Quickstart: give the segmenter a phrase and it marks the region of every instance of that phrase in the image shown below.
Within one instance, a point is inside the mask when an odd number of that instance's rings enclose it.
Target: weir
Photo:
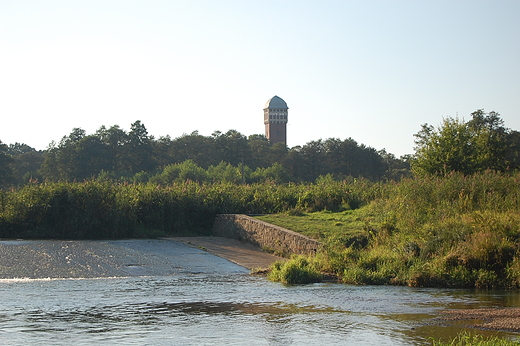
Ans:
[[[265,250],[279,255],[286,256],[293,254],[309,255],[313,255],[321,248],[322,244],[315,240],[298,233],[292,231],[254,218],[243,214],[219,214],[216,218],[213,227],[212,235],[217,236],[234,239],[255,245]]]

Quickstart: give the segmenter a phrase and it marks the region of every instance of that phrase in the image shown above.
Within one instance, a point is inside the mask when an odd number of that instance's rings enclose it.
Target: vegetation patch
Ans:
[[[324,250],[311,259],[315,269],[323,273],[334,275],[345,283],[360,284],[392,284],[396,285],[489,288],[520,288],[520,173],[506,174],[487,171],[469,176],[458,173],[443,176],[428,176],[405,179],[398,183],[389,183],[381,189],[382,193],[362,208],[334,213],[328,211],[314,212],[296,216],[284,213],[259,217],[264,220],[320,240],[325,244]]]
[[[446,342],[441,340],[435,339],[432,340],[432,345],[435,346],[516,346],[520,345],[520,341],[516,340],[509,340],[504,338],[496,337],[498,336],[487,337],[477,334],[473,334],[466,332],[462,332],[454,338]]]
[[[274,184],[270,182],[245,185],[239,185],[232,183],[201,183],[189,180],[184,182],[165,185],[153,183],[114,183],[107,180],[90,180],[76,183],[60,182],[32,183],[16,189],[0,190],[0,238],[39,238],[84,239],[133,238],[173,235],[209,235],[216,214],[235,213],[249,214],[280,213],[292,209],[320,210],[324,208],[339,209],[346,203],[367,203],[366,191],[370,190],[371,183],[362,179],[355,184],[328,179],[316,184]]]
[[[273,281],[280,282],[284,284],[304,284],[320,282],[322,278],[322,275],[316,267],[315,263],[310,259],[303,256],[296,256],[287,261],[277,261],[271,266],[268,274],[268,278]]]

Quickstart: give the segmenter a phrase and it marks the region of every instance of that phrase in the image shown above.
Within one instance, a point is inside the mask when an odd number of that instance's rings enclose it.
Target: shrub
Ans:
[[[322,280],[322,274],[318,271],[310,260],[302,256],[296,256],[285,262],[277,261],[270,267],[270,271],[268,274],[268,278],[273,281],[280,282],[284,284],[305,284],[319,282]]]

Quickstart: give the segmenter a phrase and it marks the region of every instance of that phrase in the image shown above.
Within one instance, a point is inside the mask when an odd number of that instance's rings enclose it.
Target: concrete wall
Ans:
[[[276,254],[280,255],[301,254],[315,254],[317,250],[321,247],[321,243],[315,240],[289,230],[245,215],[233,214],[219,214],[215,220],[213,230],[213,235],[218,236],[235,239],[253,244],[267,250],[272,251]]]

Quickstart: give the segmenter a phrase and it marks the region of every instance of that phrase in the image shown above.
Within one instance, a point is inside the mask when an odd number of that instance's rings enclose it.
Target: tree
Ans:
[[[155,167],[155,163],[152,157],[153,149],[152,143],[153,137],[149,137],[146,127],[138,120],[131,125],[131,129],[128,135],[128,141],[126,155],[128,167],[132,172],[149,171],[153,170]]]
[[[24,143],[20,143],[16,142],[14,144],[10,144],[7,151],[8,154],[14,157],[15,156],[30,152],[36,151],[35,149]]]
[[[203,182],[207,180],[207,172],[192,160],[187,160],[183,162],[166,166],[161,173],[154,176],[149,180],[154,183],[158,183],[167,185],[176,182],[184,182],[190,180],[190,181]]]
[[[213,166],[208,167],[207,173],[208,175],[208,179],[213,182],[223,182],[238,183],[242,181],[242,172],[244,172],[246,168],[244,167],[237,167],[223,161],[221,161],[218,166]],[[250,170],[247,166],[248,174]]]
[[[482,108],[470,114],[473,118],[467,124],[473,136],[476,153],[476,163],[479,170],[486,169],[503,170],[507,167],[506,157],[508,149],[506,142],[507,133],[510,131],[504,127],[504,123],[497,112],[492,111],[486,114]]]
[[[114,125],[107,129],[103,126],[97,130],[96,134],[99,138],[108,148],[108,159],[110,163],[110,171],[119,171],[122,169],[123,151],[124,146],[128,141],[128,134],[117,125]]]
[[[411,172],[410,171],[409,155],[402,156],[398,159],[394,154],[388,153],[385,149],[381,149],[378,153],[383,159],[388,167],[385,175],[385,179],[397,181],[404,177],[409,177]]]
[[[416,138],[415,156],[412,162],[412,169],[414,173],[419,175],[428,174],[445,174],[455,170],[467,174],[472,174],[475,170],[475,148],[472,141],[472,135],[467,125],[462,120],[451,118],[447,118],[443,120],[442,125],[436,129],[432,126],[427,124],[423,124],[421,131],[414,135]]]
[[[172,159],[170,155],[170,151],[172,147],[173,142],[170,136],[166,135],[167,136],[162,136],[157,140],[152,142],[153,148],[154,159],[159,167],[164,167],[172,163]]]
[[[271,145],[267,139],[264,135],[250,135],[248,138],[249,149],[251,154],[249,163],[251,168],[263,167],[267,167],[272,164],[271,159]]]
[[[13,183],[14,179],[13,173],[11,165],[14,161],[12,157],[7,153],[8,149],[7,145],[3,144],[0,139],[0,188],[5,187]]]
[[[108,171],[112,168],[109,152],[109,147],[101,141],[99,137],[95,135],[89,135],[78,141],[75,147],[76,154],[75,159],[75,168],[74,179],[84,179],[96,176],[102,171]]]
[[[172,141],[170,148],[169,155],[171,158],[172,163],[178,163],[190,159],[205,169],[211,165],[217,165],[221,160],[219,156],[216,152],[214,138],[212,137],[206,137],[199,134],[197,130],[190,134],[186,134]]]
[[[85,131],[78,128],[74,128],[69,136],[64,136],[57,146],[53,141],[46,152],[42,167],[45,178],[52,180],[62,180],[67,181],[82,180],[96,176],[102,171],[110,171],[113,167],[113,162],[110,154],[112,149],[107,141],[107,135],[104,126],[93,135],[86,135]]]
[[[45,154],[44,161],[42,165],[42,171],[45,177],[45,178],[56,181],[61,180],[68,181],[76,179],[78,174],[78,157],[77,146],[80,141],[84,138],[86,134],[85,130],[78,128],[74,128],[68,136],[64,136],[57,145],[53,140],[49,146]]]
[[[330,173],[339,178],[344,178],[348,176],[358,177],[363,175],[367,177],[369,176],[378,175],[378,172],[373,172],[368,169],[367,168],[371,161],[366,155],[370,149],[362,145],[358,145],[356,141],[351,138],[348,138],[343,141],[336,138],[330,138],[325,141],[325,145],[327,157],[328,171],[321,174],[323,175]]]
[[[86,136],[86,131],[80,128],[74,128],[71,132],[68,137],[66,136],[62,138],[62,140],[61,144],[65,145],[67,144],[80,142],[79,141]]]
[[[279,142],[270,145],[270,155],[268,161],[271,165],[277,162],[280,163],[288,153],[288,149],[284,142]]]
[[[512,130],[508,133],[506,139],[508,149],[507,151],[506,158],[508,169],[516,169],[520,168],[520,132]]]
[[[323,141],[321,139],[309,142],[302,147],[300,152],[301,156],[301,160],[302,166],[300,170],[300,178],[305,181],[314,181],[317,177],[321,175],[325,175],[327,170],[325,162],[325,149]]]
[[[486,113],[482,110],[478,110],[472,113],[472,120],[467,122],[454,118],[449,117],[443,120],[442,124],[436,128],[424,123],[421,130],[415,135],[415,154],[411,162],[413,174],[439,174],[443,175],[453,171],[469,174],[489,169],[496,170],[504,170],[507,165],[508,145],[506,140],[509,130],[504,127],[498,113],[494,112]]]
[[[303,161],[302,146],[295,146],[288,151],[286,156],[282,159],[281,163],[286,170],[288,174],[298,181],[300,178],[303,171]]]
[[[215,142],[217,152],[221,160],[229,163],[234,166],[236,166],[240,163],[247,159],[251,156],[248,144],[247,139],[244,135],[239,132],[235,130],[230,130],[223,134],[219,132],[215,132],[213,135]]]
[[[26,144],[20,143],[13,144],[10,144],[8,152],[14,160],[12,165],[14,177],[17,184],[22,184],[26,183],[30,180],[32,181],[41,180],[42,178],[40,171],[44,158],[44,154],[42,151],[38,151]]]
[[[290,181],[290,177],[286,171],[280,163],[275,162],[272,166],[265,168],[258,167],[255,171],[251,173],[251,181],[257,182],[272,181],[279,184],[281,183],[285,183]]]
[[[373,180],[379,180],[383,178],[388,169],[388,165],[385,161],[383,157],[374,148],[366,146],[362,144],[359,147],[362,160],[361,170],[358,176],[364,177]]]

